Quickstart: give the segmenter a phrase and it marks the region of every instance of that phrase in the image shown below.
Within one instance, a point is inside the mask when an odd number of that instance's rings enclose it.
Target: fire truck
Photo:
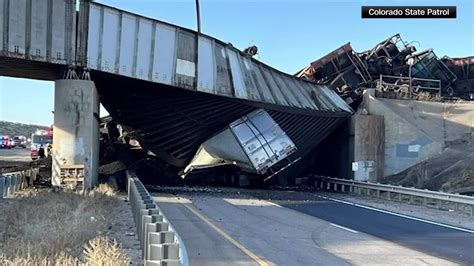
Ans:
[[[52,129],[48,129],[50,130],[38,130],[34,133],[31,136],[31,142],[30,155],[33,161],[39,158],[38,150],[39,151],[41,147],[42,148],[44,149],[46,157],[48,155],[47,150],[48,146],[52,146],[53,140],[53,133]]]

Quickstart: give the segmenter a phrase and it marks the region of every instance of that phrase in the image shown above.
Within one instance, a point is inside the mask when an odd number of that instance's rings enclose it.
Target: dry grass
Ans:
[[[87,264],[92,265],[110,265],[110,262],[114,262],[114,265],[130,265],[130,257],[123,254],[121,246],[114,240],[112,241],[106,238],[102,237],[97,237],[89,242],[84,251],[87,263]]]
[[[127,260],[119,254],[121,250],[117,244],[97,237],[105,234],[112,224],[115,214],[114,209],[118,204],[119,199],[113,196],[115,191],[111,186],[101,185],[95,190],[83,193],[66,192],[52,193],[44,191],[13,200],[4,213],[4,222],[0,224],[0,254],[4,254],[0,261],[0,265],[77,265],[79,261],[86,262],[87,254],[96,254],[89,252],[100,250],[100,245],[104,245],[103,249],[112,249],[114,255],[108,259],[118,258],[120,262],[108,261],[107,265],[122,265],[122,261]],[[93,263],[88,265],[99,265]]]

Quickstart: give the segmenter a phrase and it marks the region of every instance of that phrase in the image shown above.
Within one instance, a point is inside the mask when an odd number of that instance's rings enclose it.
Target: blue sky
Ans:
[[[312,0],[201,0],[202,31],[223,41],[230,42],[235,46],[242,49],[250,45],[257,45],[259,49],[258,59],[276,68],[292,74],[311,62],[345,43],[350,41],[355,51],[363,51],[373,47],[377,43],[396,33],[400,33],[405,41],[413,42],[418,49],[434,48],[438,56],[460,57],[474,55],[474,5],[472,0],[456,0],[408,1]],[[48,125],[52,124],[54,85],[50,82],[5,78],[0,78],[0,120]],[[194,0],[101,0],[106,4],[185,27],[195,29],[196,24]],[[360,5],[456,5],[458,9],[458,19],[388,19],[364,20],[360,18]]]

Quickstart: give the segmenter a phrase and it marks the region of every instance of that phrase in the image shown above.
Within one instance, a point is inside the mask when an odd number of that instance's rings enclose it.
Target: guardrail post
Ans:
[[[5,176],[6,180],[5,178],[5,188],[6,186],[5,192],[5,196],[8,196],[12,194],[12,185],[11,180],[12,182],[11,176]]]
[[[5,190],[6,192],[5,181],[5,177],[1,176],[0,177],[0,199],[4,198],[6,195]]]
[[[163,216],[159,215],[159,211],[157,209],[153,209],[157,211],[156,214],[150,214],[152,215],[144,214],[142,215],[142,221],[140,231],[141,235],[140,240],[141,247],[145,252],[145,247],[147,242],[148,233],[146,230],[146,224],[150,223],[163,222]],[[152,211],[150,210],[152,209],[148,210],[146,211]]]
[[[21,172],[17,174],[17,181],[18,179],[17,186],[17,191],[23,190],[22,189],[22,178],[23,180],[22,175],[22,173]]]
[[[146,260],[144,266],[181,266],[181,265],[180,261],[176,260],[164,260],[154,261],[148,260],[147,262]]]
[[[179,259],[179,248],[177,244],[173,243],[168,243],[166,244],[153,244],[149,245],[149,252],[147,258],[147,260],[175,260]]]
[[[10,195],[14,194],[16,191],[16,183],[17,181],[15,176],[14,174],[10,176]]]
[[[25,185],[25,179],[26,181],[25,175],[26,177],[26,173],[27,172],[23,171],[21,173],[21,185],[20,189],[24,189],[28,186]]]
[[[175,233],[171,231],[164,231],[162,232],[149,232],[148,235],[148,244],[155,244],[174,243],[175,241]]]

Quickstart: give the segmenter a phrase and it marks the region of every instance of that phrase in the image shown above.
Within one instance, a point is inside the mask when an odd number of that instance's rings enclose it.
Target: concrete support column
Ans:
[[[54,126],[53,137],[53,157],[52,186],[61,186],[60,173],[60,167],[68,165],[84,165],[84,188],[92,188],[97,184],[98,178],[99,144],[99,105],[97,90],[93,82],[86,80],[56,80],[55,85]]]

